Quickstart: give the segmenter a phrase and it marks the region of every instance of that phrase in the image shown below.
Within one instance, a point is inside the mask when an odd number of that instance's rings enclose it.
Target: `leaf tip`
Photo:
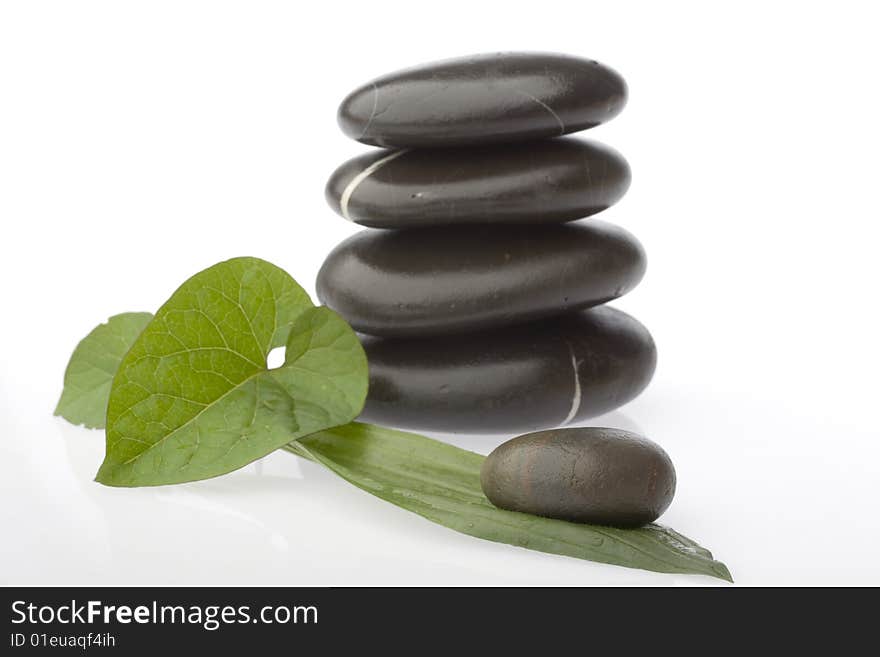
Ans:
[[[735,583],[730,572],[726,565],[724,563],[716,561],[713,565],[713,571],[718,578],[726,581],[732,584]]]
[[[101,464],[95,475],[94,480],[97,483],[107,486],[119,486],[113,480],[113,475],[114,469],[112,465],[108,464],[106,458]]]

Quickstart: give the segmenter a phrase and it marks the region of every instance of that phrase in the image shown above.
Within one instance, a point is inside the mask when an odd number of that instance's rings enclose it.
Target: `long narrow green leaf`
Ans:
[[[666,573],[701,574],[732,581],[730,573],[724,564],[713,559],[710,552],[693,541],[664,526],[653,524],[637,529],[621,529],[568,522],[498,509],[487,500],[480,487],[479,474],[483,456],[423,436],[360,423],[353,423],[307,436],[285,446],[286,450],[322,464],[354,485],[376,496],[446,527],[476,537],[540,551],[605,563]]]

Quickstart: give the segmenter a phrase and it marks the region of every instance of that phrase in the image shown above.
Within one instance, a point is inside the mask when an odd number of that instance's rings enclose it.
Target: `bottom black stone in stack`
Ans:
[[[419,339],[363,337],[370,370],[370,390],[362,418],[366,421],[403,428],[449,432],[488,433],[516,433],[569,424],[608,412],[635,398],[648,384],[655,369],[656,351],[651,335],[637,320],[618,310],[604,306],[560,317],[485,332]]]

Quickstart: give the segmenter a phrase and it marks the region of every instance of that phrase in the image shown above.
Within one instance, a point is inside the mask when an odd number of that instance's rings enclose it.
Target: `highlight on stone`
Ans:
[[[625,527],[634,527],[653,522],[667,509],[673,498],[676,485],[675,470],[669,457],[661,447],[644,437],[634,433],[617,429],[589,427],[550,430],[519,436],[500,445],[484,461],[481,471],[481,488],[492,503],[505,509],[576,522]]]
[[[366,144],[391,148],[445,147],[530,140],[553,137],[588,129],[610,120],[622,111],[627,99],[627,88],[623,79],[616,71],[596,61],[568,55],[541,53],[493,53],[451,59],[409,68],[377,78],[352,91],[340,105],[337,116],[340,127],[347,136]]]

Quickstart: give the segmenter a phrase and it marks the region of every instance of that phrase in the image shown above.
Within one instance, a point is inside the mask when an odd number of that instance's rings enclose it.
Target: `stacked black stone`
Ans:
[[[362,419],[396,427],[447,432],[518,432],[558,426],[608,412],[638,396],[653,375],[657,354],[650,333],[635,319],[603,304],[630,291],[642,278],[646,264],[642,245],[626,230],[595,219],[570,224],[608,208],[626,194],[631,169],[619,153],[600,143],[562,136],[598,125],[616,116],[626,104],[626,82],[613,70],[596,62],[557,54],[489,54],[439,62],[384,76],[352,92],[340,106],[338,120],[344,132],[358,141],[383,148],[343,163],[330,178],[326,191],[329,204],[347,220],[381,230],[363,230],[335,247],[319,271],[316,290],[321,301],[344,317],[362,335],[370,366],[370,391]]]

